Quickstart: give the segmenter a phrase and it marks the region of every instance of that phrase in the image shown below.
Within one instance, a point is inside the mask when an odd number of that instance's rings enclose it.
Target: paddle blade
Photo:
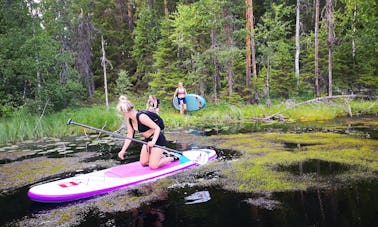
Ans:
[[[199,165],[203,165],[207,163],[209,159],[209,156],[207,152],[205,151],[197,151],[193,150],[191,151],[187,151],[183,152],[183,156],[184,156],[191,161]]]

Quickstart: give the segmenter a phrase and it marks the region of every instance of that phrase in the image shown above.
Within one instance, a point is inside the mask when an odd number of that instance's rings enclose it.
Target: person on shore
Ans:
[[[146,110],[157,113],[158,114],[159,114],[160,104],[160,103],[159,99],[155,98],[157,97],[155,96],[150,95],[147,100],[146,105]]]
[[[183,83],[181,82],[179,82],[177,87],[173,96],[175,99],[177,96],[179,107],[180,105],[180,114],[183,115],[185,113],[186,109],[186,102],[185,95],[187,94],[186,90],[183,86]]]
[[[160,127],[145,113],[135,110],[133,104],[128,100],[126,96],[121,95],[119,98],[119,102],[117,106],[117,110],[121,112],[125,116],[126,120],[127,130],[127,137],[133,139],[135,132],[139,132],[145,139],[146,144],[143,145],[141,150],[140,157],[140,162],[142,166],[148,166],[152,169],[156,169],[172,161],[178,160],[176,156],[170,157],[165,156],[163,153],[165,150],[161,148],[154,147],[155,144],[161,146],[166,146],[166,139]],[[118,153],[118,157],[123,161],[125,153],[131,142],[132,141],[126,138],[122,148],[120,152]]]

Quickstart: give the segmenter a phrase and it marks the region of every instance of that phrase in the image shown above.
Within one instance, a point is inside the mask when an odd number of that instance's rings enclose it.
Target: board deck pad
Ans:
[[[192,167],[197,166],[197,164],[181,155],[180,160],[174,161],[154,170],[148,167],[143,167],[138,161],[113,167],[106,169],[55,181],[36,185],[30,188],[28,192],[28,197],[34,201],[48,203],[58,203],[82,199],[109,192],[121,188],[158,179]],[[206,152],[209,156],[209,161],[216,158],[216,154],[214,150],[208,149],[197,149],[183,152],[186,155],[193,156],[202,152]]]
[[[201,109],[205,107],[206,105],[206,100],[202,96],[195,94],[186,94],[185,96],[187,108],[187,111],[191,112],[192,111],[196,111]],[[172,101],[173,105],[176,108],[174,109],[180,110],[177,97],[174,97]]]

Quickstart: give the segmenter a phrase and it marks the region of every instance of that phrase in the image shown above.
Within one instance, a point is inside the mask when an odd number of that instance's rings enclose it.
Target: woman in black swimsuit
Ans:
[[[181,82],[179,82],[177,87],[173,96],[175,98],[177,96],[179,107],[180,105],[180,113],[182,116],[185,112],[187,107],[186,105],[186,101],[185,96],[187,94],[186,90],[183,86],[183,83]]]
[[[160,128],[154,121],[150,119],[148,115],[139,112],[135,110],[131,102],[124,96],[120,96],[119,101],[117,108],[126,118],[127,126],[127,137],[133,138],[135,131],[140,133],[145,139],[147,143],[142,146],[140,157],[140,163],[144,166],[150,165],[148,166],[152,169],[159,168],[167,163],[175,160],[174,157],[167,157],[163,154],[164,150],[160,148],[154,147],[155,144],[162,146],[166,146],[166,140]],[[131,142],[132,141],[126,138],[124,144],[121,150],[118,154],[118,157],[123,160],[126,151]]]

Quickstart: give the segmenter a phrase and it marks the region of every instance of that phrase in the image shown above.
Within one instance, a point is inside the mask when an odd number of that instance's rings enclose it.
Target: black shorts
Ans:
[[[181,103],[186,104],[186,100],[185,97],[183,98],[178,98],[178,103],[180,106]]]
[[[155,144],[161,146],[166,146],[167,142],[165,137],[163,133],[160,133],[158,138]],[[152,141],[153,137],[153,135],[150,137],[145,139],[144,141],[147,142]]]

